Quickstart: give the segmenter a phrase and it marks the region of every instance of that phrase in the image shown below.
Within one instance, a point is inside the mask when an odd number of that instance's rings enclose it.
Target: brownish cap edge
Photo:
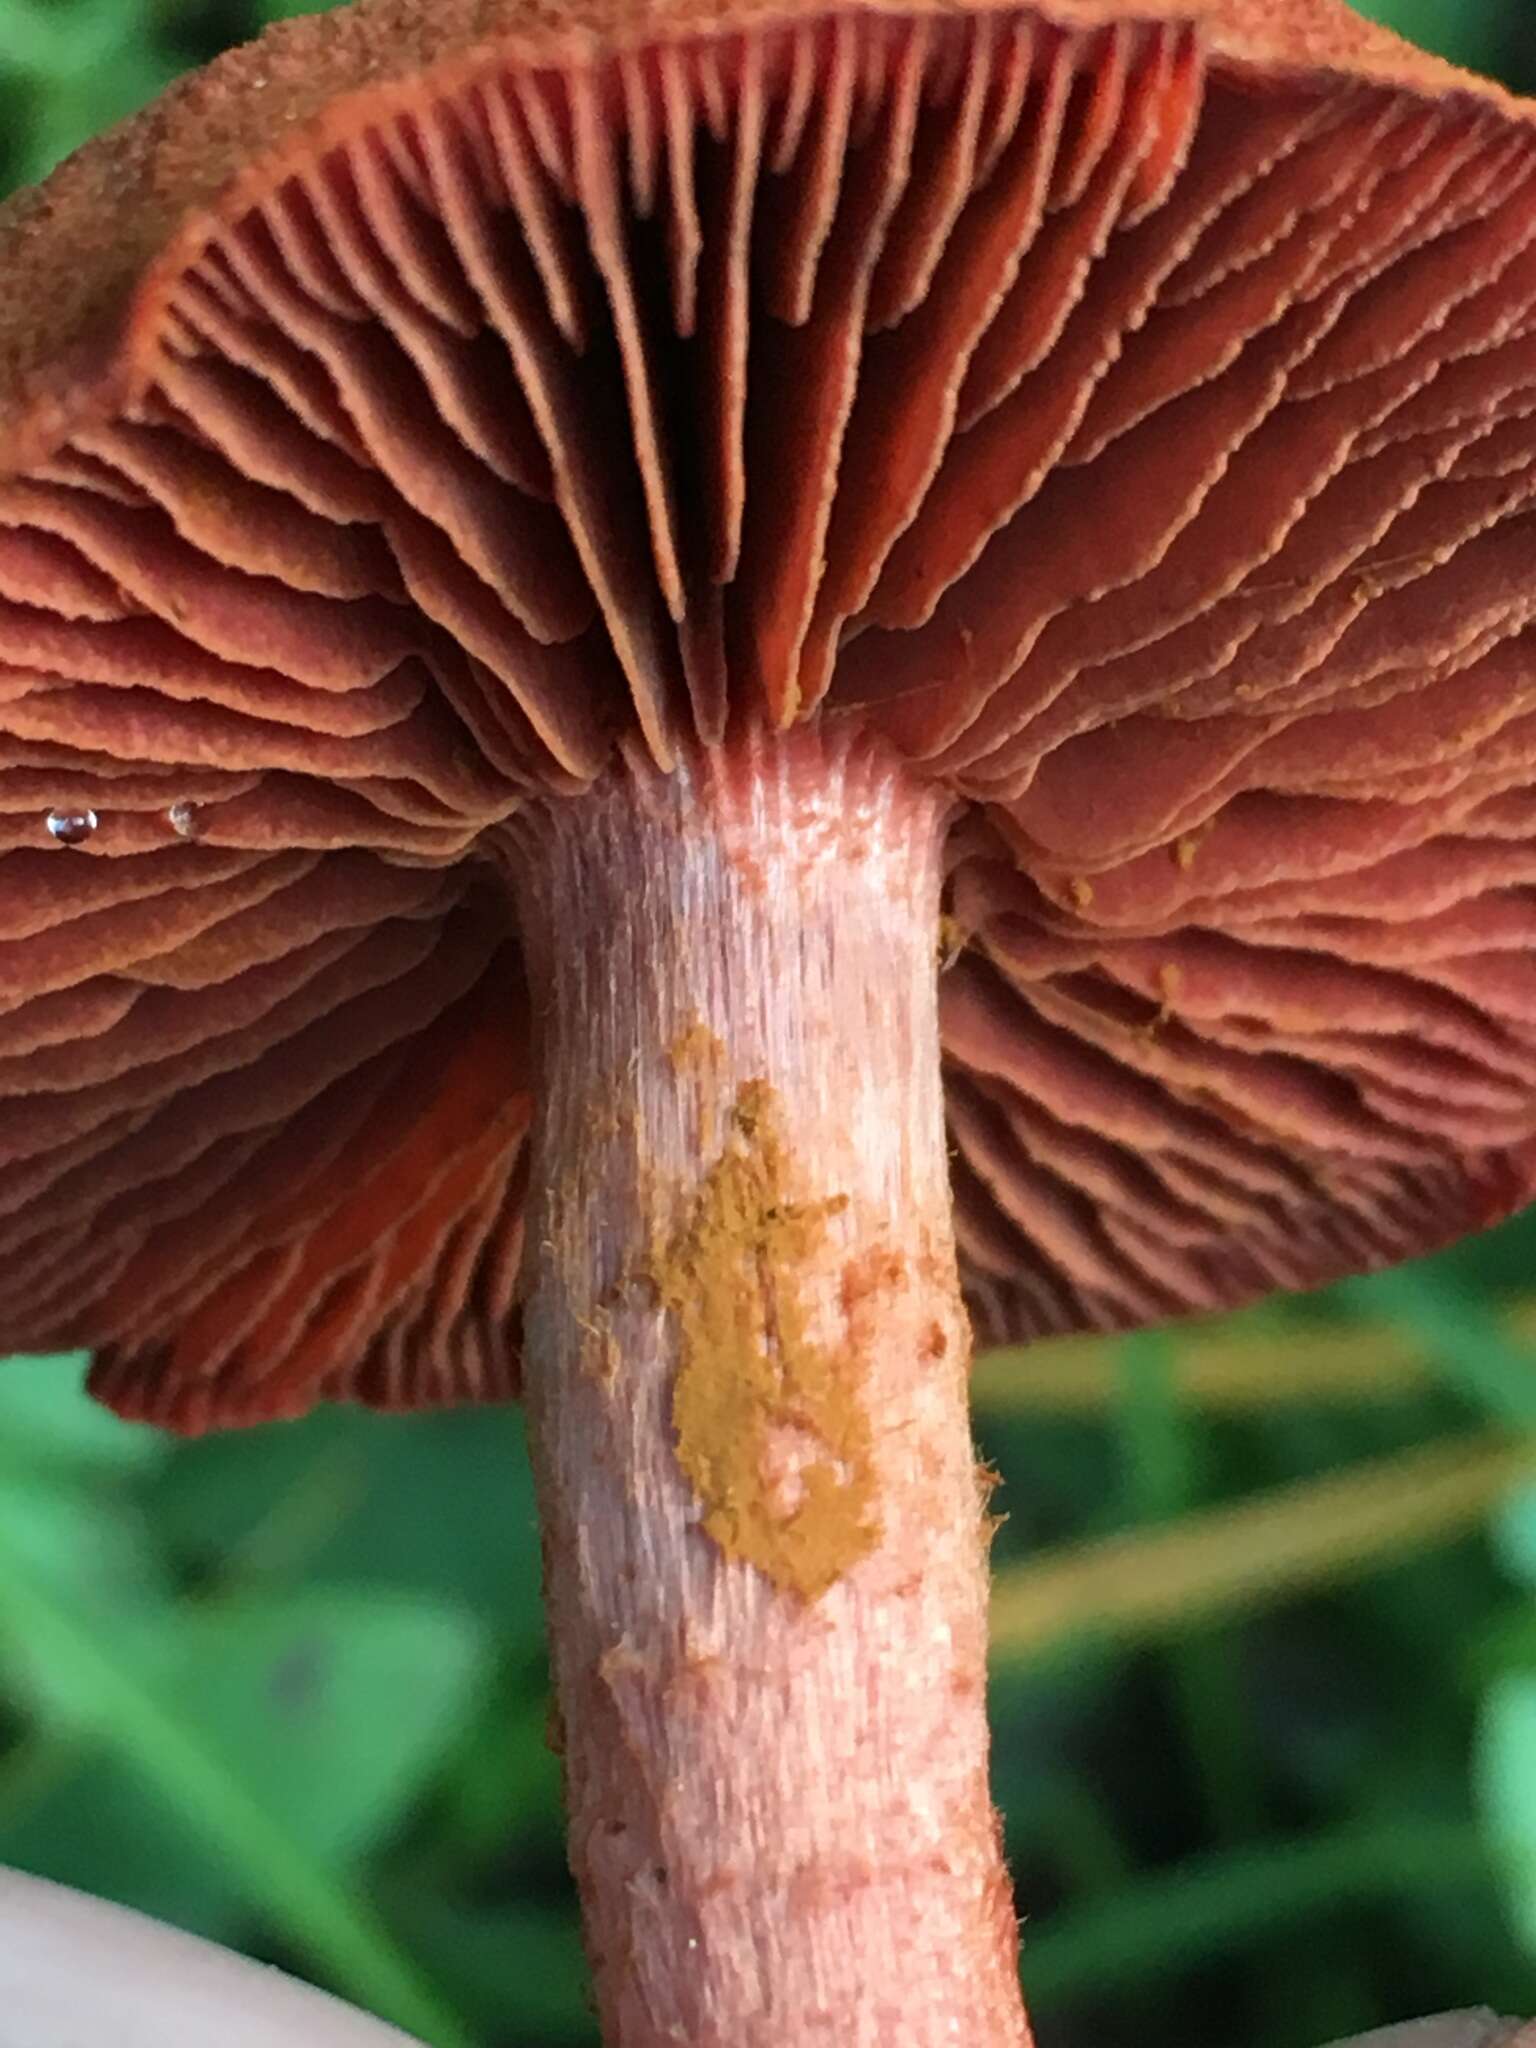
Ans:
[[[0,207],[0,479],[36,465],[85,416],[118,410],[149,373],[162,298],[219,221],[236,217],[292,163],[414,101],[429,78],[434,94],[494,63],[580,66],[636,46],[698,34],[787,25],[834,11],[901,15],[1021,11],[1016,0],[901,0],[845,0],[833,11],[819,0],[494,0],[361,0],[339,13],[293,19],[182,79],[143,112],[82,148],[41,184]],[[1257,80],[1388,85],[1426,98],[1467,97],[1512,119],[1532,120],[1536,108],[1364,21],[1338,0],[1032,0],[1032,11],[1051,26],[1083,30],[1120,23],[1193,25],[1214,60]]]

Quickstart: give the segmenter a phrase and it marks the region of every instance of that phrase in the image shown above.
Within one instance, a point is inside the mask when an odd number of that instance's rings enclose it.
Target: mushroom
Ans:
[[[624,2048],[1023,2044],[1014,1911],[985,1780],[986,1500],[965,1413],[970,1342],[1145,1323],[1400,1259],[1512,1212],[1536,1184],[1536,534],[1536,132],[1529,109],[1321,0],[1048,0],[1009,9],[368,0],[219,61],[0,213],[0,1347],[94,1349],[93,1389],[122,1415],[194,1432],[352,1399],[392,1408],[525,1394],[539,1496],[572,1846],[605,2039]]]

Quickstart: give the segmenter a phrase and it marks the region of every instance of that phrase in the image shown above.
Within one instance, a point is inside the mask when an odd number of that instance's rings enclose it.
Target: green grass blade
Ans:
[[[1422,1897],[1451,1887],[1484,1884],[1492,1876],[1488,1850],[1475,1824],[1414,1821],[1343,1828],[1331,1834],[1214,1855],[1173,1867],[1031,1933],[1026,1926],[1023,1964],[1025,1985],[1034,2001],[1133,1987],[1248,1942],[1263,1942],[1308,1919],[1333,1917],[1350,1902]]]
[[[1526,1432],[1536,1432],[1536,1349],[1507,1329],[1473,1292],[1452,1282],[1447,1275],[1409,1266],[1348,1283],[1340,1293],[1365,1316],[1383,1317],[1416,1335],[1432,1374],[1496,1420]]]
[[[30,1666],[49,1665],[63,1675],[72,1696],[91,1701],[95,1733],[221,1855],[238,1865],[251,1899],[312,1959],[321,1975],[337,1990],[438,2048],[470,2048],[469,2037],[400,1951],[382,1922],[300,1849],[139,1675],[113,1657],[110,1639],[93,1633],[42,1588],[0,1533],[0,1656],[24,1655]]]
[[[1225,1613],[1243,1612],[1293,1595],[1302,1588],[1355,1577],[1397,1555],[1430,1547],[1476,1525],[1509,1490],[1531,1476],[1536,1452],[1494,1433],[1433,1444],[1186,1516],[1174,1523],[1138,1529],[1068,1548],[996,1575],[991,1611],[992,1647],[1001,1656],[1035,1655],[1077,1638],[1149,1639]]]

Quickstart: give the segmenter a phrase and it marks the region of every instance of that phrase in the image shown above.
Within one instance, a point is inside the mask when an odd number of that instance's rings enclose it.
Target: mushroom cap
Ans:
[[[1066,0],[1002,8],[367,0],[224,57],[0,213],[0,1350],[93,1347],[95,1389],[121,1411],[187,1430],[296,1413],[323,1397],[405,1406],[515,1391],[517,1270],[534,1077],[516,933],[490,848],[519,810],[585,789],[625,745],[667,765],[732,728],[840,721],[956,797],[946,907],[968,944],[943,981],[942,1024],[962,1272],[982,1338],[1134,1325],[1396,1260],[1508,1214],[1536,1189],[1536,367],[1536,131],[1529,108],[1321,0]]]

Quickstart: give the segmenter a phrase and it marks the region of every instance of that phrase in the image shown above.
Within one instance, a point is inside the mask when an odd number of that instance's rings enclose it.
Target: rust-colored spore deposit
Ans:
[[[741,1088],[732,1107],[726,1148],[709,1169],[677,1230],[653,1251],[648,1272],[660,1300],[676,1320],[681,1354],[672,1403],[678,1459],[704,1506],[704,1528],[727,1554],[753,1564],[776,1584],[811,1600],[834,1584],[879,1542],[870,1418],[863,1395],[861,1361],[813,1330],[802,1291],[804,1275],[826,1259],[827,1221],[847,1205],[841,1198],[809,1203],[793,1199],[791,1163],[771,1086],[759,1080]]]
[[[122,1412],[196,1430],[351,1397],[389,1406],[505,1396],[515,1389],[527,1143],[542,1091],[508,876],[528,808],[591,790],[622,756],[669,768],[692,749],[798,725],[861,736],[953,801],[942,1022],[955,1209],[967,1303],[982,1338],[1131,1325],[1395,1261],[1528,1200],[1536,1171],[1536,130],[1527,107],[1408,48],[1331,0],[1064,0],[1019,5],[726,8],[694,0],[366,0],[226,58],[0,214],[0,1349],[95,1349],[95,1389]]]

